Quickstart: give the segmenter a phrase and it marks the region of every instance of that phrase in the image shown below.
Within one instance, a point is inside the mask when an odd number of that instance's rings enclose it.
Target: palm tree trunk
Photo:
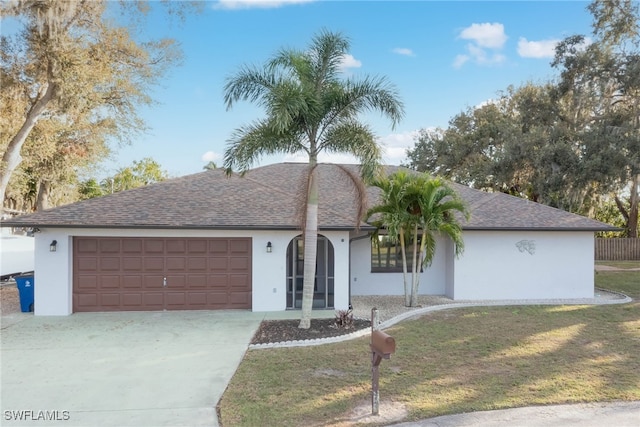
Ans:
[[[419,271],[419,268],[417,260],[418,242],[418,227],[415,223],[413,233],[413,249],[412,276],[412,280],[410,302],[410,306],[414,308],[417,304],[417,294],[416,296],[417,288],[417,283]]]
[[[316,163],[315,159],[310,159],[310,173],[307,200],[306,217],[304,235],[304,269],[303,280],[302,313],[299,328],[308,329],[311,324],[311,318],[313,303],[315,278],[316,274],[317,242],[318,226],[318,188],[315,167]]]
[[[420,270],[422,266],[423,255],[425,251],[426,241],[426,232],[427,231],[423,230],[417,258],[418,260],[418,264],[415,269],[416,273],[414,278],[412,290],[412,302],[417,305],[418,292],[420,281]],[[416,233],[416,239],[417,237],[417,231]]]
[[[406,246],[405,241],[404,230],[402,226],[400,229],[400,238],[401,250],[403,266],[403,280],[404,286],[405,306],[410,306],[410,286],[408,281],[407,272],[407,267]]]

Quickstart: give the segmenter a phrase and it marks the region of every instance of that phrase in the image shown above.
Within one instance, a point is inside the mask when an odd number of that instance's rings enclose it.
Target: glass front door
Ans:
[[[331,242],[323,236],[318,235],[317,248],[316,273],[314,286],[313,308],[316,309],[334,308],[334,251]],[[302,302],[304,267],[304,241],[302,236],[298,236],[291,241],[287,250],[287,309],[300,309],[302,306]]]

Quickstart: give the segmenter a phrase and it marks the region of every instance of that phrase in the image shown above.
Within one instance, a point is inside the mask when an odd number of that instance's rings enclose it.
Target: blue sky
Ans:
[[[339,31],[351,39],[351,55],[345,59],[344,75],[355,77],[364,75],[385,76],[396,85],[406,111],[405,119],[393,130],[387,120],[375,114],[361,117],[374,129],[385,149],[385,163],[400,164],[405,158],[405,149],[413,146],[415,132],[422,128],[445,127],[451,118],[464,109],[478,105],[492,98],[510,85],[518,86],[528,81],[542,83],[556,75],[550,64],[554,43],[572,34],[590,34],[591,17],[586,10],[587,2],[525,1],[445,1],[209,1],[202,15],[188,17],[184,24],[169,24],[159,16],[153,18],[145,30],[155,37],[164,36],[173,37],[181,43],[185,57],[183,64],[173,70],[152,95],[160,103],[142,113],[150,128],[149,133],[136,138],[130,146],[117,148],[112,160],[103,162],[101,176],[111,174],[118,168],[145,157],[152,157],[174,177],[199,172],[210,159],[220,165],[227,141],[233,130],[263,115],[260,109],[248,103],[240,103],[228,112],[223,103],[224,81],[244,64],[261,65],[281,47],[304,48],[320,29]],[[258,164],[303,160],[302,156],[277,156],[263,159]],[[351,162],[344,155],[320,158],[330,162]]]

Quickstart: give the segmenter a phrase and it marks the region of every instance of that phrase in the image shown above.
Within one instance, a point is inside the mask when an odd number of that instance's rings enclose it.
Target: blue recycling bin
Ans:
[[[34,275],[19,275],[14,277],[19,291],[20,304],[22,312],[28,312],[33,311],[34,299]]]

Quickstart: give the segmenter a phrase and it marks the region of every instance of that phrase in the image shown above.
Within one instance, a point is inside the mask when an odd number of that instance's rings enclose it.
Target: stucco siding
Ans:
[[[464,231],[465,253],[454,262],[454,292],[448,296],[458,300],[554,299],[559,298],[594,298],[594,236],[592,232],[528,232],[506,231]]]
[[[371,271],[371,241],[367,237],[351,241],[351,295],[404,295],[403,273],[383,273]],[[419,291],[419,295],[444,295],[446,282],[446,260],[452,246],[447,244],[444,238],[438,238],[435,257],[431,266],[425,268],[421,274]]]
[[[72,313],[73,281],[73,249],[72,240],[74,236],[161,237],[175,238],[184,237],[252,237],[252,310],[257,312],[266,311],[282,311],[286,309],[286,253],[288,244],[300,232],[292,231],[211,230],[151,230],[129,229],[42,229],[35,237],[35,299],[34,310],[36,315],[68,315]],[[348,232],[322,232],[333,243],[335,254],[335,278],[334,303],[336,309],[347,309],[349,301],[349,261]],[[49,252],[49,244],[54,239],[58,241],[57,252]],[[266,253],[267,242],[272,242],[272,253]]]

